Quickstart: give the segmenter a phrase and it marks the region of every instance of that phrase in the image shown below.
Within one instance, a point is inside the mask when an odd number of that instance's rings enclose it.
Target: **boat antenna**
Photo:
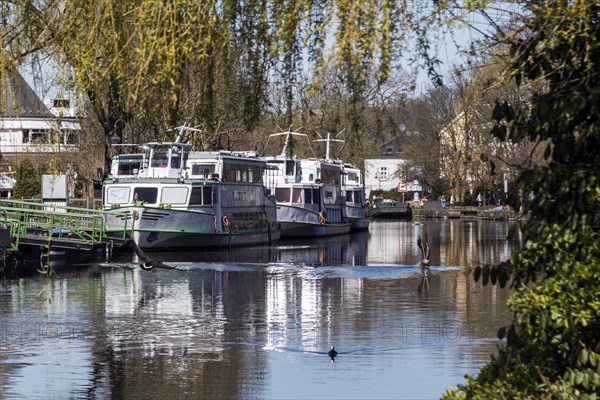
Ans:
[[[169,131],[178,131],[178,135],[175,141],[176,143],[180,143],[182,138],[184,134],[184,132],[198,132],[201,134],[204,132],[200,129],[196,129],[199,127],[189,127],[184,124],[184,125],[170,129]]]
[[[305,134],[294,131],[291,130],[291,125],[290,128],[286,131],[272,134],[268,137],[283,136],[285,136],[285,140],[282,152],[281,151],[281,156],[283,157],[287,156],[287,154],[290,142],[290,139],[293,135],[307,137],[307,135]]]
[[[327,136],[327,138],[323,138],[315,129],[315,133],[322,139],[316,139],[312,141],[317,142],[326,142],[326,154],[325,158],[326,160],[330,160],[330,143],[335,141],[344,143],[345,141],[341,139],[335,139],[331,138],[331,135],[328,131]],[[345,127],[343,130],[339,132],[336,136],[337,137],[342,134],[345,130]]]

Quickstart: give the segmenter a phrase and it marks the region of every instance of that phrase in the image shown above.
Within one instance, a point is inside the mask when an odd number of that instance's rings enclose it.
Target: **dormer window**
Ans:
[[[386,155],[387,154],[392,154],[393,152],[393,148],[394,150],[393,146],[387,146],[385,150]]]

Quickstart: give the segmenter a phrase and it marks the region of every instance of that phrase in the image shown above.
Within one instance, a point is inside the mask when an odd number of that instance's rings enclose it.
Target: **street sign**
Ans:
[[[410,191],[418,192],[422,191],[422,187],[417,180],[413,181],[414,182],[409,183],[407,188],[409,192]]]
[[[398,182],[398,192],[406,192],[408,191],[407,184],[404,182]]]

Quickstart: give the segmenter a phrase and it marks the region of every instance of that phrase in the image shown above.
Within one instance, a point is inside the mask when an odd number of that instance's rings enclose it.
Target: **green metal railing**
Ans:
[[[0,247],[5,251],[12,252],[18,251],[20,235],[20,222],[17,220],[10,219],[5,212],[1,212],[3,218],[1,221],[0,226],[1,232],[0,231],[1,239]],[[17,240],[13,240],[14,237]]]
[[[4,217],[5,225],[9,226],[12,240],[11,249],[18,249],[22,237],[41,237],[68,239],[75,239],[90,245],[97,245],[107,238],[106,225],[106,212],[98,210],[34,202],[0,199],[0,217]],[[131,216],[124,212],[120,219],[124,220],[122,237],[125,238]]]

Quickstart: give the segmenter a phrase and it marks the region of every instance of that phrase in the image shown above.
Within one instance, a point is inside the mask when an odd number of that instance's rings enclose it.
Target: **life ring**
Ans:
[[[227,216],[223,216],[222,218],[222,222],[223,226],[227,229],[229,229],[229,221]]]
[[[133,220],[135,221],[139,220],[139,212],[137,210],[133,210],[132,213]]]
[[[325,224],[327,222],[327,218],[325,212],[321,211],[318,215],[319,217],[319,223],[321,224]]]

